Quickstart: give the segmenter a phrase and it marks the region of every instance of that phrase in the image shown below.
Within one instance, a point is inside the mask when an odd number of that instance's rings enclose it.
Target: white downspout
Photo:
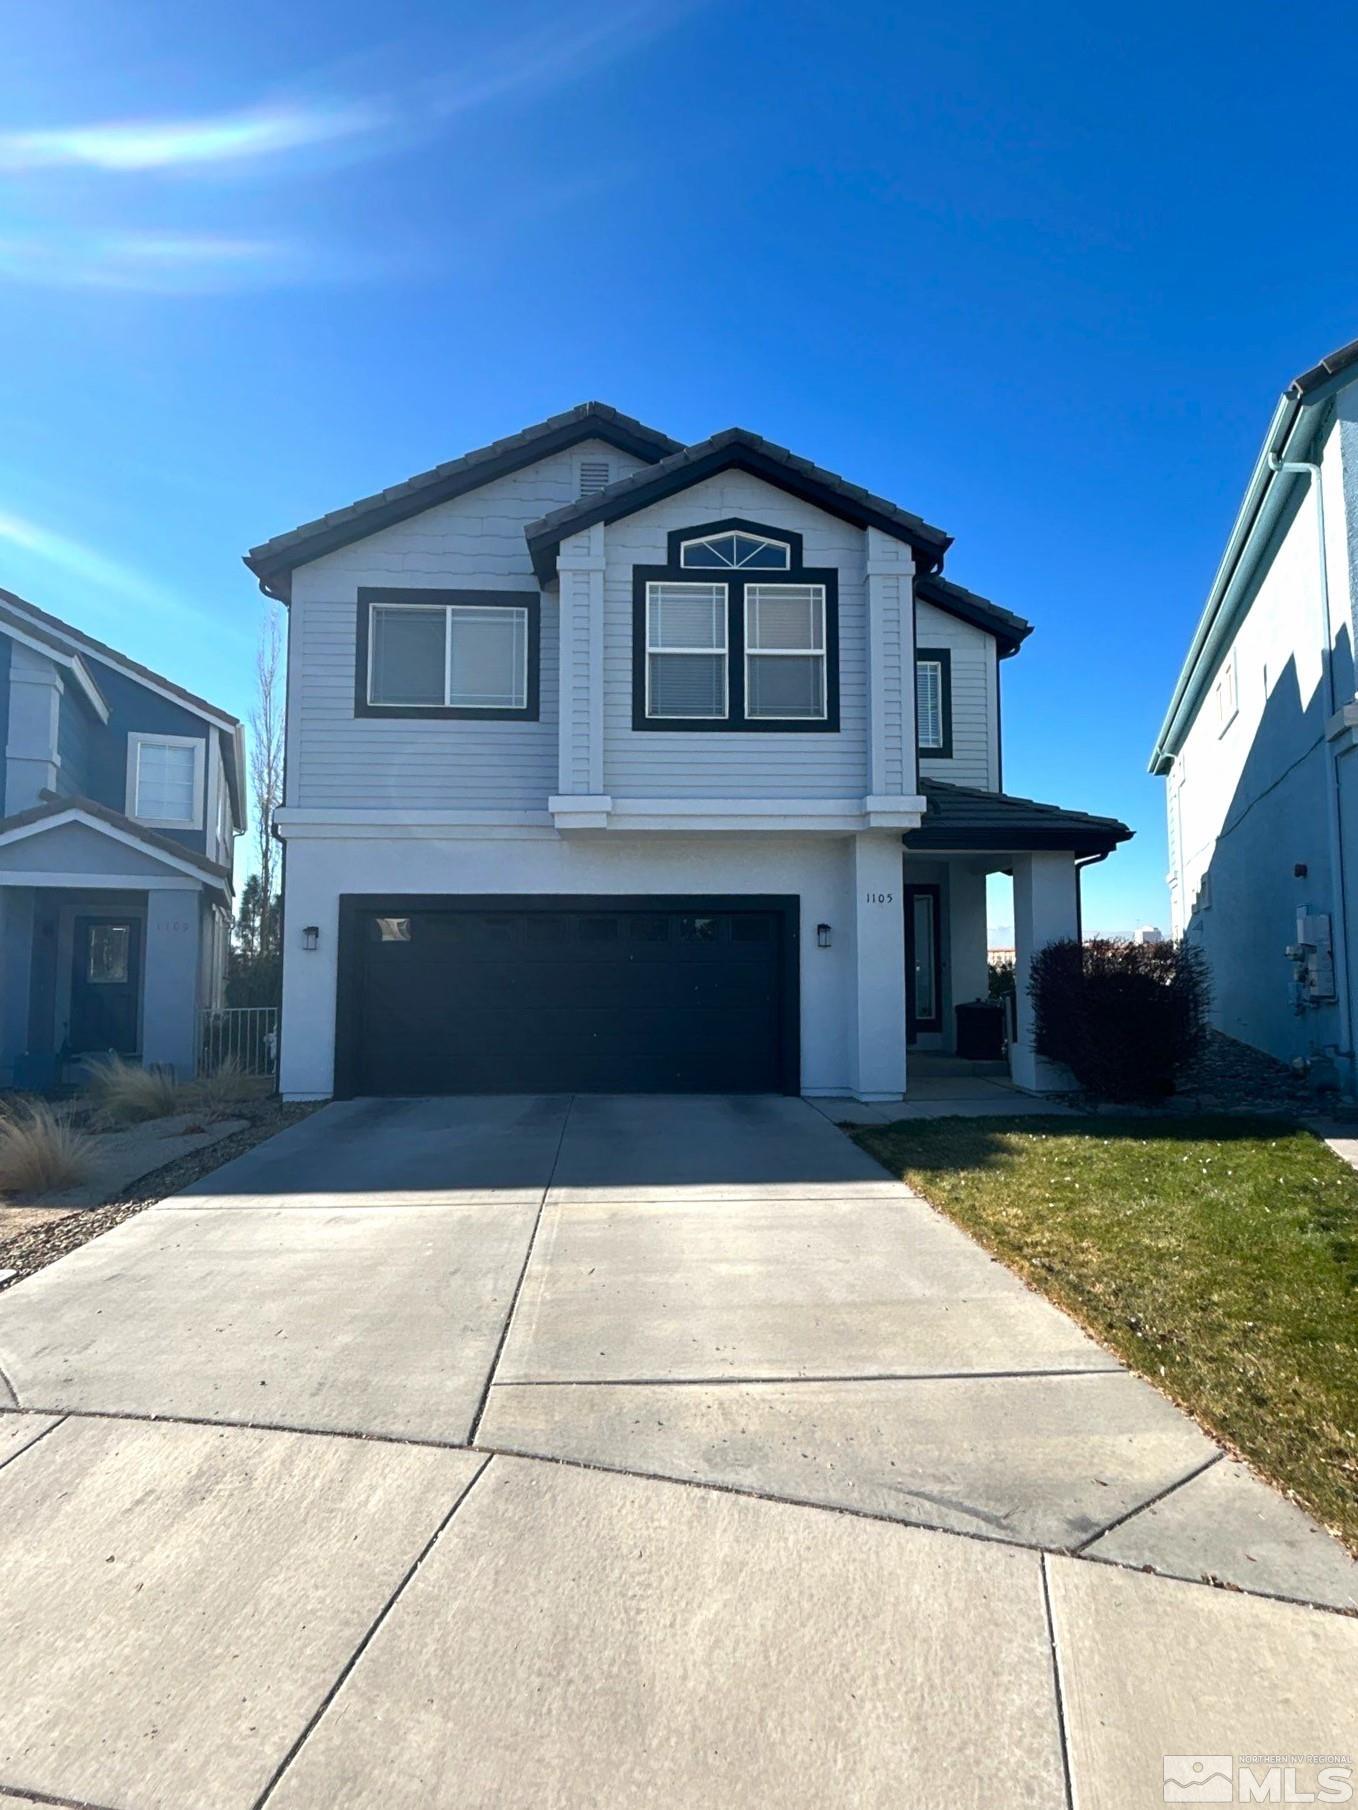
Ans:
[[[1267,461],[1272,472],[1306,474],[1315,502],[1319,563],[1319,590],[1323,631],[1323,662],[1326,708],[1326,737],[1324,757],[1327,789],[1327,831],[1336,907],[1332,915],[1334,956],[1338,979],[1336,992],[1340,1024],[1340,1058],[1347,1071],[1353,1055],[1348,955],[1347,898],[1344,867],[1341,806],[1337,772],[1337,758],[1328,739],[1328,725],[1339,709],[1333,670],[1333,649],[1325,516],[1321,464],[1317,461],[1285,460],[1270,451]]]

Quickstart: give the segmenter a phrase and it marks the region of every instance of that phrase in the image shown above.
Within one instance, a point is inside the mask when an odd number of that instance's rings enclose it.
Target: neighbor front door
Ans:
[[[940,934],[940,888],[936,885],[906,885],[904,889],[907,1026],[907,1043],[915,1042],[919,1031],[933,1032],[942,1030],[942,972]]]
[[[80,916],[74,922],[72,985],[68,1042],[71,1053],[116,1052],[129,1055],[138,1049],[141,923],[137,918],[124,916]]]

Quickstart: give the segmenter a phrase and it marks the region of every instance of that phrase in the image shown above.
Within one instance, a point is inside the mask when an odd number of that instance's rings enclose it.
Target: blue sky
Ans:
[[[178,7],[132,0],[7,5],[0,96],[0,333],[6,353],[0,463],[0,581],[245,714],[261,600],[238,558],[246,545],[587,397],[601,397],[682,439],[745,424],[895,499],[955,534],[948,574],[1033,619],[1038,632],[1005,671],[1006,787],[1127,819],[1136,842],[1086,877],[1086,925],[1111,931],[1165,918],[1162,792],[1144,762],[1276,394],[1294,373],[1358,332],[1358,239],[1349,228],[1352,128],[1336,73],[1358,44],[1352,11],[1335,6],[936,8],[885,4],[389,5],[315,0]]]

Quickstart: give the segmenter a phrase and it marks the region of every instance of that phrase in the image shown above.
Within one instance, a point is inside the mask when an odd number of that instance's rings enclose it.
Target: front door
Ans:
[[[942,1031],[942,972],[940,930],[940,888],[936,885],[906,885],[903,890],[905,921],[907,1042],[914,1043],[919,1032]]]
[[[114,1052],[131,1055],[138,1049],[139,988],[141,924],[137,918],[124,916],[80,916],[74,922],[72,985],[68,1044],[72,1053]]]

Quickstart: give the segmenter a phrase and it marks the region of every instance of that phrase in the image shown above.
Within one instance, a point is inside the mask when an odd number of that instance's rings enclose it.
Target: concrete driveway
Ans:
[[[1070,1806],[1128,1810],[1165,1803],[1165,1757],[1342,1754],[1358,1728],[1355,1566],[1323,1532],[1219,1452],[1193,1423],[849,1143],[823,1115],[792,1099],[557,1098],[344,1103],[329,1108],[0,1296],[0,1360],[11,1405],[0,1417],[0,1804],[50,1802],[112,1810],[440,1810],[440,1806]]]

